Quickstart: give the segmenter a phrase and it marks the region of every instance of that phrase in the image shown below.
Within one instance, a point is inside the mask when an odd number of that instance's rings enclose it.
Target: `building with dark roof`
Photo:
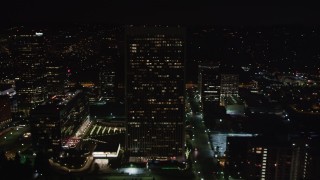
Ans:
[[[58,95],[54,96],[49,100],[31,111],[31,130],[33,143],[33,147],[35,150],[44,151],[51,153],[59,153],[61,148],[66,142],[71,137],[77,136],[76,133],[84,121],[89,118],[89,108],[88,99],[84,93],[80,91],[76,91],[74,92],[70,92],[64,95]]]
[[[120,150],[121,146],[120,143],[114,142],[104,142],[100,141],[102,142],[97,142],[94,150],[92,154],[94,158],[114,158],[118,157]]]
[[[221,75],[220,71],[219,66],[211,66],[199,65],[198,83],[202,102],[204,103],[208,102],[212,103],[219,104],[220,100],[220,95]]]

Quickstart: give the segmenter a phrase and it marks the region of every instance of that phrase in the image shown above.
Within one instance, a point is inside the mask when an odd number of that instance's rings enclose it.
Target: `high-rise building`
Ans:
[[[238,96],[239,84],[239,75],[235,74],[221,74],[221,91],[220,95],[221,97]]]
[[[203,103],[215,103],[219,104],[220,100],[220,93],[221,75],[219,70],[219,66],[209,66],[199,65],[199,67],[198,82],[200,91],[201,99]]]
[[[12,55],[14,58],[14,66],[16,69],[15,73],[17,96],[18,94],[18,107],[19,111],[24,113],[25,115],[29,114],[30,109],[41,103],[45,101],[45,68],[44,64],[45,52],[44,43],[45,39],[43,33],[36,32],[28,33],[30,32],[22,33],[18,33],[11,36],[12,42]]]
[[[316,176],[316,172],[311,168],[314,167],[313,158],[309,155],[311,151],[317,149],[318,147],[311,146],[306,138],[305,140],[280,141],[275,138],[266,137],[228,137],[228,142],[226,154],[227,155],[226,172],[234,178],[242,178],[250,180],[257,179],[293,179],[291,180],[306,179]]]
[[[113,101],[118,97],[117,92],[117,88],[118,82],[116,77],[117,67],[120,61],[120,54],[119,41],[117,38],[117,31],[116,31],[111,30],[106,33],[102,43],[102,49],[103,47],[99,61],[100,66],[99,77],[99,94],[102,99],[106,101]],[[117,74],[118,77],[121,74]]]
[[[147,159],[174,158],[182,157],[184,150],[184,100],[185,84],[184,80],[185,58],[185,34],[183,28],[163,27],[131,27],[126,30],[126,100],[127,130],[126,147],[131,157],[143,157]]]
[[[116,86],[115,81],[115,74],[114,64],[112,63],[113,59],[110,57],[102,57],[103,61],[102,59],[103,62],[100,67],[101,69],[99,73],[99,81],[100,91],[99,93],[101,98],[102,98],[107,101],[111,101],[115,100],[115,90]]]
[[[66,74],[67,72],[63,66],[55,61],[47,61],[46,64],[46,90],[49,98],[50,98],[55,95],[64,93],[64,87],[66,79]]]
[[[35,109],[31,111],[31,130],[33,143],[33,147],[35,150],[48,152],[57,155],[60,151],[62,147],[67,144],[69,139],[76,138],[79,136],[78,130],[81,129],[81,125],[88,119],[89,115],[89,104],[88,99],[84,93],[80,91],[73,92],[69,92],[64,95],[56,95],[52,97],[45,103],[36,107]]]
[[[221,74],[220,97],[220,104],[224,105],[225,98],[234,96],[237,97],[238,97],[239,85],[239,75],[237,74]]]

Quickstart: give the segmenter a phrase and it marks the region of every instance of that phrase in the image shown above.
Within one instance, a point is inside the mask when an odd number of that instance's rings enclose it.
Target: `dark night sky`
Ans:
[[[320,13],[315,6],[296,6],[264,5],[266,6],[234,3],[227,1],[231,3],[212,3],[212,1],[196,0],[98,0],[64,0],[68,2],[44,0],[42,1],[36,0],[25,0],[23,1],[15,1],[8,3],[1,2],[0,17],[1,22],[9,24],[30,23],[43,23],[48,24],[77,22],[84,23],[117,23],[134,24],[138,23],[159,24],[185,24],[189,25],[196,24],[229,25],[265,25],[288,24],[317,25],[320,23]]]

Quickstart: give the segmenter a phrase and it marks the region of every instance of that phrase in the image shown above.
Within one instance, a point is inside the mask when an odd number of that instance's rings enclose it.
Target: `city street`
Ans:
[[[213,172],[214,174],[213,167],[214,169],[213,152],[210,146],[209,140],[204,123],[202,122],[202,118],[198,115],[197,115],[193,117],[194,133],[194,137],[193,144],[194,150],[192,155],[193,161],[193,165],[194,169],[196,172],[195,173],[199,179],[214,179]]]
[[[193,166],[193,170],[198,180],[199,179],[209,180],[215,179],[214,172],[214,165],[215,167],[214,161],[213,152],[211,148],[206,128],[204,124],[203,119],[202,113],[198,111],[193,111],[196,110],[201,110],[201,103],[199,95],[197,95],[191,94],[190,96],[189,94],[189,99],[191,107],[192,112],[191,119],[190,117],[191,124],[194,128],[194,136],[192,142],[191,142],[194,148],[192,152],[192,157],[191,155]]]

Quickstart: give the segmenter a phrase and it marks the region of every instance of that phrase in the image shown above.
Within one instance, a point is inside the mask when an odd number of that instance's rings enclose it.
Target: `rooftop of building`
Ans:
[[[238,97],[236,96],[226,96],[228,97],[224,97],[225,103],[227,105],[243,105],[243,101]]]
[[[71,99],[72,99],[76,96],[82,91],[79,90],[78,90],[71,92],[67,92],[66,94],[62,95],[56,95],[52,97],[46,102],[45,101],[45,105],[52,104],[57,106],[61,105],[65,105],[69,103]]]
[[[32,114],[52,114],[60,112],[60,110],[64,108],[72,99],[80,93],[83,91],[77,90],[76,91],[72,91],[68,92],[64,95],[56,95],[50,98],[49,100],[38,106],[34,109],[32,110]]]
[[[247,105],[252,106],[266,106],[266,104],[270,104],[269,103],[268,99],[265,98],[263,94],[251,93],[249,94],[245,96],[244,97],[245,101],[246,100]]]
[[[118,150],[119,145],[121,144],[115,141],[104,142],[100,141],[102,142],[96,142],[96,146],[94,151],[97,152],[117,152]]]
[[[13,88],[11,84],[0,84],[0,91],[5,91],[9,89]]]
[[[237,75],[242,73],[243,72],[243,68],[242,70],[241,67],[231,65],[223,64],[216,64],[204,63],[198,66],[202,71],[205,70],[209,71],[213,71],[219,74],[228,74]]]
[[[272,136],[265,136],[247,137],[227,137],[229,143],[230,142],[247,143],[251,145],[251,146],[271,148],[287,148],[291,147],[292,143],[291,143],[284,137],[279,135],[277,135]]]
[[[55,114],[59,112],[60,112],[61,107],[56,105],[57,104],[43,104],[45,105],[40,105],[36,107],[36,108],[31,111],[31,117],[32,115],[33,114]]]

